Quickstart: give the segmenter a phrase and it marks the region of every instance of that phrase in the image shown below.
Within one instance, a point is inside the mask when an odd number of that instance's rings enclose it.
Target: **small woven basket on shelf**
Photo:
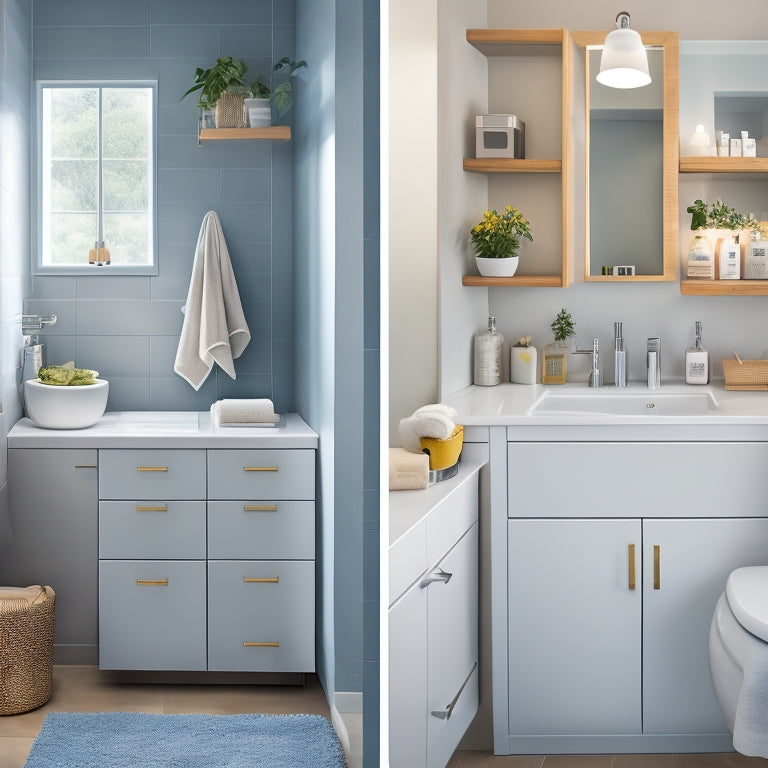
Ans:
[[[224,91],[221,95],[216,103],[215,114],[215,120],[216,128],[243,128],[248,126],[245,109],[245,102],[246,94],[232,91]]]
[[[726,390],[763,391],[768,391],[768,360],[758,360],[724,359],[722,361]]]
[[[55,592],[49,587],[39,587],[45,591],[45,600],[30,605],[24,600],[0,599],[0,715],[11,715],[26,712],[41,706],[49,700],[52,692]]]

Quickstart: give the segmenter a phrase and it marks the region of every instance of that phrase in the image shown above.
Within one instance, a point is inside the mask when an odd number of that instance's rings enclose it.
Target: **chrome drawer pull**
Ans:
[[[167,512],[167,506],[163,505],[164,506],[138,506],[137,504],[136,509],[137,512]]]
[[[140,586],[168,586],[168,578],[158,580],[149,580],[137,579],[136,584]]]
[[[243,644],[244,647],[263,647],[276,648],[280,646],[279,642],[258,642],[244,641]]]
[[[453,575],[454,574],[446,572],[441,569],[439,569],[425,577],[419,584],[420,588],[424,589],[432,583],[437,582],[448,583]]]
[[[279,577],[244,577],[244,583],[279,583]]]
[[[276,505],[244,505],[244,511],[278,511],[278,506]]]
[[[475,662],[469,674],[463,683],[455,696],[445,709],[441,710],[435,710],[431,711],[431,716],[443,720],[449,720],[458,701],[463,691],[467,685],[472,675],[477,667],[477,662]]]
[[[138,466],[136,471],[143,472],[167,472],[168,470],[167,466],[155,467],[148,467]]]
[[[278,472],[278,466],[271,466],[269,467],[245,467],[243,468],[245,472]]]

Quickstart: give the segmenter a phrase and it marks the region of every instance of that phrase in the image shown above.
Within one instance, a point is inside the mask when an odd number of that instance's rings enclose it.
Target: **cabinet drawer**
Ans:
[[[213,559],[313,559],[315,555],[315,506],[313,501],[211,501],[208,506],[208,556]]]
[[[99,558],[106,559],[166,558],[171,559],[204,559],[206,555],[206,501],[151,501],[100,501],[99,506]]]
[[[314,648],[315,566],[312,561],[208,561],[208,611],[209,619],[208,642],[208,664],[210,670],[228,670],[310,672],[315,670]]]
[[[313,500],[315,496],[315,450],[210,450],[208,454],[209,499],[276,499]]]
[[[110,450],[99,451],[99,481],[100,499],[206,499],[206,466],[204,450]]]
[[[180,670],[204,670],[206,666],[206,569],[204,561],[133,561],[100,561],[99,566],[99,666],[103,669]]]

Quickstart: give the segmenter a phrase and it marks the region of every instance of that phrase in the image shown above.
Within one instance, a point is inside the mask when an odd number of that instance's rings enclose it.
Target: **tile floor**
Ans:
[[[698,754],[601,755],[513,756],[493,756],[490,752],[470,751],[457,751],[446,768],[768,768],[768,760],[761,758],[749,758],[736,753]]]
[[[54,690],[50,701],[41,708],[25,714],[0,717],[0,768],[23,768],[30,748],[47,713],[51,711],[131,711],[153,713],[194,713],[233,714],[253,712],[286,714],[291,713],[319,714],[330,718],[328,706],[317,676],[307,675],[305,686],[211,685],[175,685],[114,683],[94,666],[55,666],[54,671]],[[349,761],[351,766],[355,763],[354,756]]]

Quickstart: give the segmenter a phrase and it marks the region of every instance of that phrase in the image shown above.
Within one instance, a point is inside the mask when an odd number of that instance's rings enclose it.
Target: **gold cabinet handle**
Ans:
[[[150,467],[138,466],[136,471],[143,472],[167,472],[168,470],[167,466]]]
[[[628,584],[630,590],[635,590],[636,586],[635,567],[635,544],[628,544],[629,571]]]
[[[97,465],[75,465],[76,470],[77,469],[83,468],[94,469],[98,469]]]
[[[260,642],[244,641],[243,644],[244,647],[264,647],[275,648],[279,647],[280,643],[276,641],[268,642]]]
[[[279,583],[279,577],[244,577],[244,583],[272,583],[276,584]]]
[[[168,586],[168,578],[158,580],[151,580],[137,579],[136,584],[140,586]]]
[[[276,505],[244,505],[244,511],[278,511],[278,506]]]
[[[653,550],[653,590],[660,590],[660,545],[654,545]]]
[[[242,469],[246,472],[278,472],[278,466],[269,466],[267,467],[245,467]]]
[[[136,505],[136,512],[167,512],[167,505],[157,506],[142,506]]]

